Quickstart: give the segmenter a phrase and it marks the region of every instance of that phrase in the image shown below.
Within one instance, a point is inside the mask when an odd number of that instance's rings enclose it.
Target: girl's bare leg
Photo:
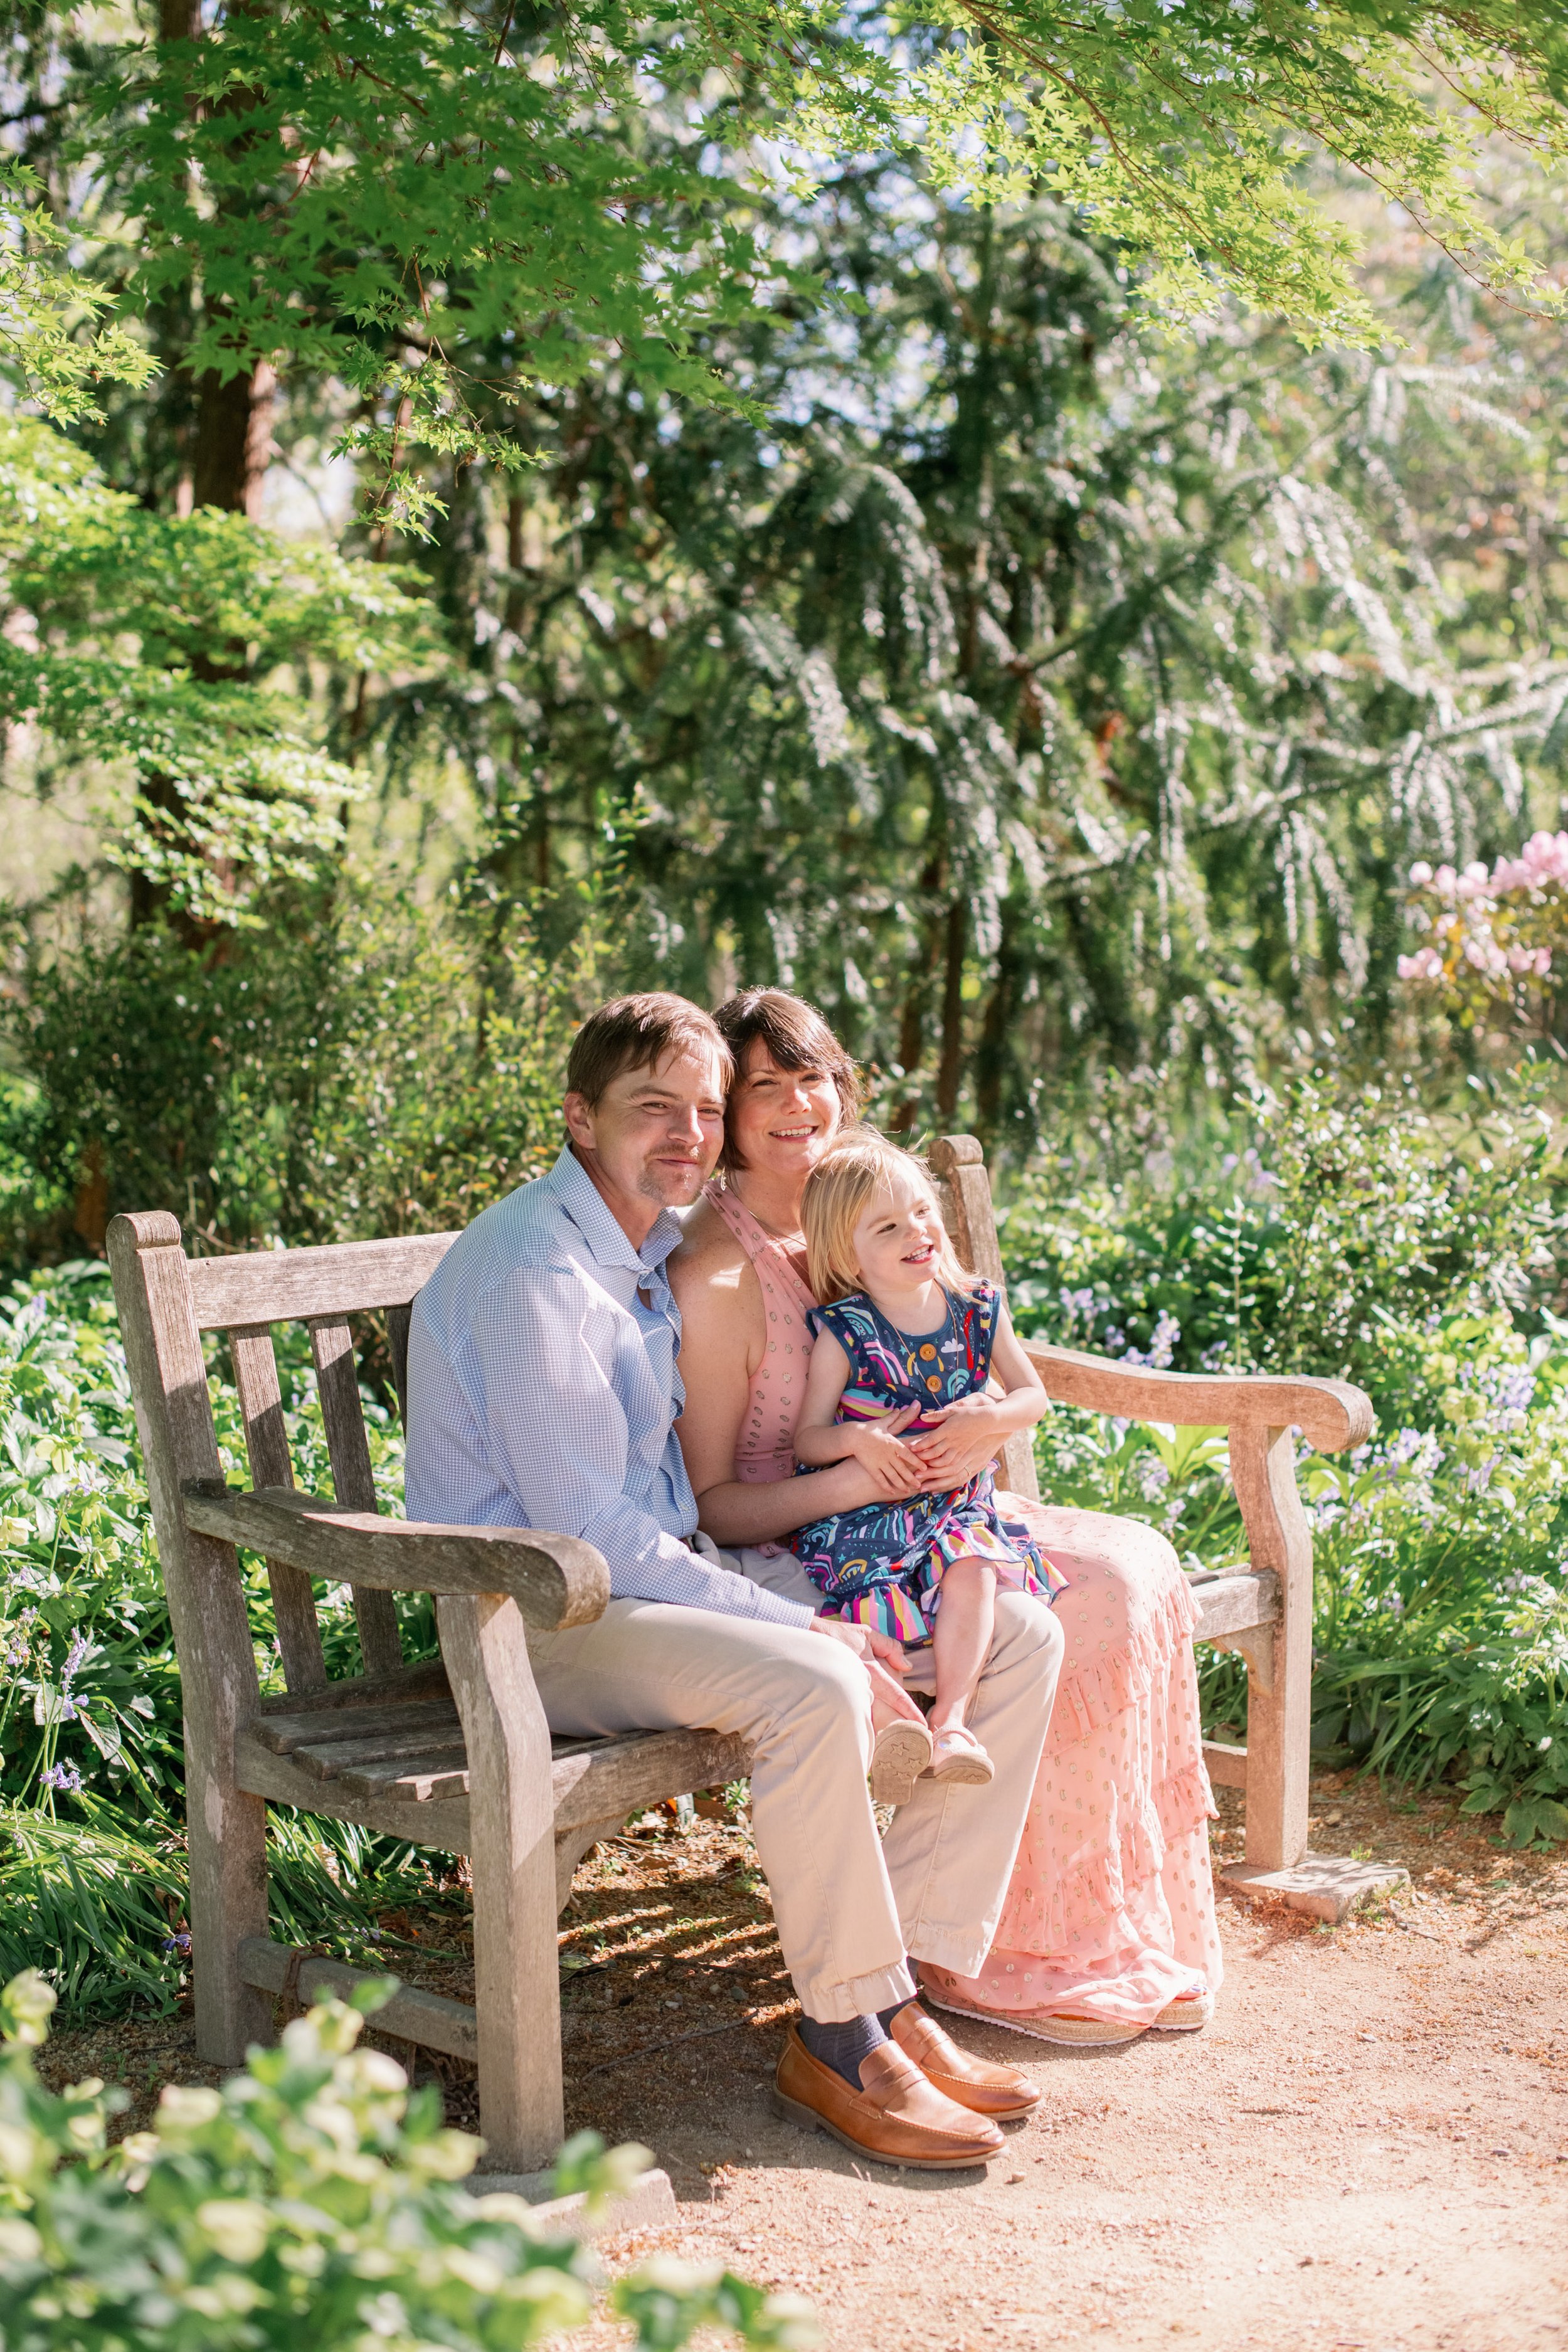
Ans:
[[[933,1737],[946,1730],[963,1727],[993,1640],[994,1622],[995,1571],[992,1565],[976,1558],[964,1558],[950,1565],[943,1573],[934,1630],[935,1701],[929,1721]]]

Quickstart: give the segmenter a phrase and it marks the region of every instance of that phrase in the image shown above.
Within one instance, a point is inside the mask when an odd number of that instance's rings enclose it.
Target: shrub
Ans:
[[[553,1157],[560,1145],[559,1095],[580,976],[572,959],[546,965],[523,929],[479,943],[437,912],[360,898],[352,877],[343,898],[297,910],[288,931],[240,932],[200,951],[155,926],[29,967],[17,1003],[0,1010],[0,1037],[18,1066],[0,1091],[0,1246],[15,1264],[101,1246],[107,1218],[121,1208],[167,1208],[212,1246],[243,1245],[280,1236],[296,1244],[458,1225]]]
[[[279,2048],[251,2051],[244,2072],[216,2089],[166,2086],[152,2129],[107,2147],[107,2118],[124,2099],[89,2081],[55,2096],[39,2085],[30,2051],[43,2040],[55,1996],[36,1974],[13,1979],[0,2004],[0,2347],[6,2352],[513,2352],[586,2321],[593,2310],[594,2269],[578,2245],[543,2237],[523,2200],[500,2192],[471,2198],[459,2189],[482,2150],[479,2140],[443,2127],[436,2092],[409,2093],[402,2069],[385,2054],[355,2047],[363,2017],[342,2003],[324,2004],[286,2027]],[[697,2326],[729,2326],[757,2347],[807,2347],[816,2337],[805,2306],[725,2273],[650,2263],[610,2287],[610,2308],[636,2324],[639,2347],[679,2347]],[[565,2149],[555,2184],[599,2198],[628,2185],[648,2158],[632,2147],[607,2155],[585,2134]]]
[[[1502,1812],[1505,1834],[1520,1845],[1568,1834],[1568,1332],[1542,1297],[1554,1222],[1547,1131],[1527,1087],[1515,1108],[1483,1103],[1471,1118],[1428,1114],[1408,1096],[1318,1084],[1263,1109],[1246,1144],[1174,1192],[1163,1181],[1055,1195],[1039,1175],[1024,1188],[1003,1232],[1021,1321],[1070,1342],[1183,1370],[1251,1367],[1350,1375],[1373,1394],[1380,1433],[1349,1458],[1304,1454],[1299,1474],[1315,1531],[1314,1747],[1323,1760],[1361,1762],[1418,1782],[1442,1774],[1462,1782],[1467,1810]],[[1233,1564],[1247,1549],[1219,1431],[1163,1429],[1059,1412],[1037,1433],[1042,1489],[1051,1500],[1125,1513],[1162,1526],[1192,1567]],[[1245,1727],[1247,1679],[1237,1658],[1200,1653],[1205,1722],[1223,1736]]]
[[[1408,1341],[1434,1316],[1463,1307],[1523,1309],[1554,1272],[1552,1128],[1529,1076],[1506,1095],[1477,1093],[1455,1109],[1429,1109],[1406,1084],[1355,1087],[1332,1075],[1299,1079],[1279,1097],[1260,1090],[1242,1104],[1223,1157],[1210,1147],[1185,1166],[1166,1150],[1153,1153],[1141,1178],[1086,1181],[1068,1160],[1027,1173],[1005,1209],[1002,1240],[1020,1324],[1077,1343],[1186,1369],[1285,1370],[1351,1379],[1368,1389],[1382,1412],[1432,1408],[1435,1397],[1410,1391],[1425,1359]]]
[[[185,1980],[184,1781],[178,1674],[140,1463],[127,1375],[106,1269],[79,1264],[37,1275],[0,1301],[0,1969],[43,1965],[76,2014],[107,2014],[132,2003],[167,2011],[178,2001]],[[347,1824],[271,1810],[272,1908],[294,1942],[322,1943],[354,1958],[374,1930],[374,1906],[428,1890],[427,1864],[412,1848]],[[287,1429],[301,1476],[321,1490],[331,1481],[305,1335],[296,1330],[280,1349]],[[401,1445],[384,1408],[367,1398],[366,1420],[378,1488],[390,1507],[401,1495]],[[259,1564],[248,1564],[247,1589],[263,1688],[279,1682],[269,1590]],[[326,1654],[334,1672],[348,1671],[357,1643],[347,1594],[331,1589],[318,1597]],[[234,1389],[216,1375],[213,1387],[222,1463],[229,1472],[243,1472],[243,1436]],[[428,1602],[416,1598],[404,1612],[405,1633],[414,1653],[434,1641]]]

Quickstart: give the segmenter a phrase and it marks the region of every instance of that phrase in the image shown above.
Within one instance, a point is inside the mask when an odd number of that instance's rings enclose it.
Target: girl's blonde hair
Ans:
[[[803,1217],[810,1287],[818,1304],[826,1305],[864,1287],[854,1247],[853,1234],[879,1186],[886,1184],[896,1168],[917,1174],[936,1197],[929,1170],[915,1155],[906,1152],[868,1126],[845,1129],[809,1174],[805,1190]],[[944,1226],[935,1270],[944,1288],[967,1294],[974,1289],[977,1278],[961,1265]]]

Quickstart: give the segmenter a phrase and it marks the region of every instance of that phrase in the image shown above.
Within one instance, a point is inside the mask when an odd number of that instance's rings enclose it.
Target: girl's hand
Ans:
[[[961,1399],[926,1420],[941,1424],[925,1429],[906,1449],[919,1459],[924,1472],[922,1492],[941,1491],[962,1486],[991,1465],[1012,1431],[1012,1422],[988,1395],[979,1394]]]
[[[920,1464],[910,1459],[914,1448],[900,1442],[900,1434],[917,1416],[921,1408],[912,1404],[879,1422],[854,1424],[852,1456],[872,1481],[878,1498],[902,1499],[921,1489],[923,1482]]]

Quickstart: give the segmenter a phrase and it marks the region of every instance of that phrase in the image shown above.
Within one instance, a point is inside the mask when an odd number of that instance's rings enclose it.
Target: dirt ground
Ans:
[[[1038,2344],[1146,2346],[1189,2335],[1219,2352],[1245,2345],[1511,2352],[1568,2341],[1568,1853],[1510,1854],[1446,1798],[1393,1799],[1342,1775],[1314,1782],[1313,1845],[1402,1860],[1415,1881],[1410,1895],[1333,1931],[1280,1907],[1220,1904],[1228,1979],[1210,2029],[1084,2054],[949,2020],[972,2049],[1032,2067],[1046,2097],[987,2173],[927,2176],[858,2164],[836,2143],[773,2118],[766,2095],[789,1993],[744,1828],[717,1813],[683,1833],[662,1815],[601,1849],[581,1872],[561,1938],[569,2126],[647,2143],[671,2175],[681,2210],[675,2230],[601,2245],[614,2268],[653,2251],[714,2262],[811,2298],[830,2352],[984,2352]],[[163,2081],[212,2079],[194,2060],[189,2022],[181,2019],[59,2032],[46,2055],[57,2083],[92,2072],[126,2084],[144,2121]],[[458,1893],[447,1906],[384,1919],[383,1963],[415,1982],[468,1997],[468,1923]],[[1221,1791],[1215,1860],[1239,1850],[1239,1799]],[[457,2070],[445,2082],[451,2121],[474,2126],[474,2085]],[[607,2323],[574,2340],[580,2352],[608,2352],[625,2334]]]

